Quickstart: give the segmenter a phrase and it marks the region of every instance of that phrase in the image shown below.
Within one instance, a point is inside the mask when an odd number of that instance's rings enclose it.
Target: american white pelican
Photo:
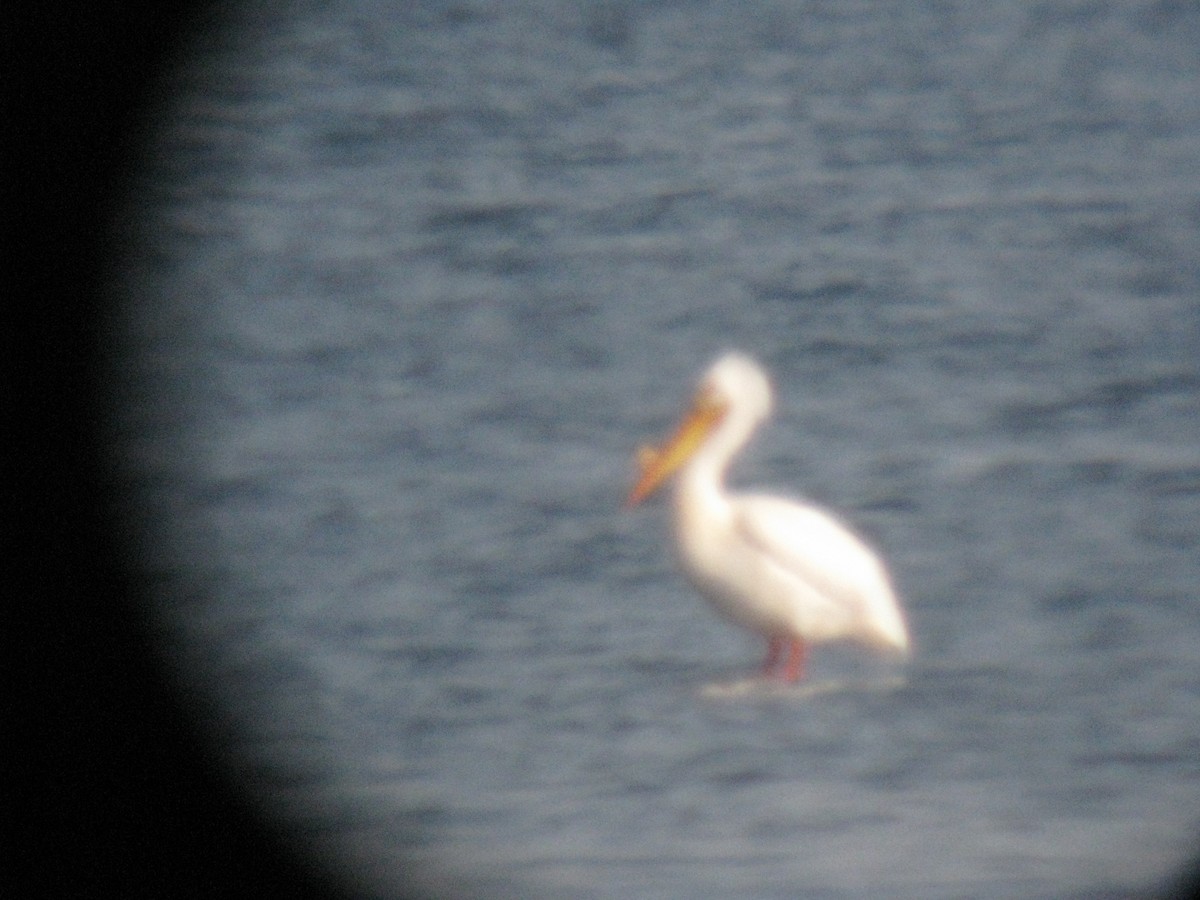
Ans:
[[[682,568],[690,581],[725,617],[768,638],[764,673],[796,682],[803,676],[807,644],[849,639],[907,654],[910,646],[906,624],[883,564],[859,538],[826,512],[816,507],[767,495],[729,495],[723,477],[730,462],[772,410],[772,393],[767,377],[758,364],[743,354],[729,353],[720,357],[702,378],[690,410],[671,439],[658,449],[642,448],[639,453],[640,476],[625,504],[634,507],[679,469],[674,494],[674,535]],[[781,673],[776,672],[786,649]]]

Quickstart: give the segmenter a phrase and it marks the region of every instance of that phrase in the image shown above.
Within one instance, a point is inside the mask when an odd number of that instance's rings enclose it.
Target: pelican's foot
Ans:
[[[804,676],[807,653],[807,646],[801,638],[773,636],[768,638],[768,647],[762,670],[764,677],[776,678],[789,683],[799,682]],[[785,645],[788,651],[781,670],[779,665],[784,653]]]

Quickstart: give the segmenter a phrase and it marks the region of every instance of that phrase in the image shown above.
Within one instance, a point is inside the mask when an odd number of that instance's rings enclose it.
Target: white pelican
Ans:
[[[847,639],[908,654],[909,640],[906,624],[883,564],[859,538],[826,512],[816,507],[767,495],[730,495],[723,485],[728,464],[772,410],[772,393],[767,377],[758,364],[743,354],[731,353],[721,356],[702,378],[690,410],[671,439],[658,449],[642,448],[639,452],[640,476],[626,502],[627,508],[638,504],[679,469],[674,494],[674,536],[681,565],[691,583],[728,619],[768,638],[764,673],[796,682],[803,676],[807,644]],[[780,674],[776,672],[786,647],[788,653]]]

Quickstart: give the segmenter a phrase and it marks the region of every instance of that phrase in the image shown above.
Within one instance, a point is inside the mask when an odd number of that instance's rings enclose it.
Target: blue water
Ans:
[[[209,28],[169,83],[125,220],[124,312],[113,328],[113,454],[139,535],[130,548],[158,586],[161,654],[230,771],[282,831],[370,897],[420,883],[455,897],[729,898],[1122,896],[1161,887],[1196,850],[1200,804],[1200,6],[1163,3],[622,3],[248,4]],[[779,412],[733,475],[737,484],[806,496],[838,510],[887,557],[906,606],[917,652],[899,671],[851,647],[816,651],[812,678],[903,679],[894,689],[710,700],[703,688],[752,672],[762,646],[715,617],[673,570],[664,503],[622,512],[636,445],[664,435],[711,357],[728,346],[753,352],[774,375]]]

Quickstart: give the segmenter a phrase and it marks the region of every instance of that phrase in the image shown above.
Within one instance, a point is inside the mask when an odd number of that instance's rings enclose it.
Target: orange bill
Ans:
[[[647,471],[656,461],[661,453],[661,449],[650,445],[641,445],[637,451],[637,461],[639,476]]]
[[[635,506],[648,497],[671,475],[695,453],[715,426],[720,422],[726,411],[725,405],[715,401],[709,394],[701,393],[697,397],[688,413],[670,440],[660,447],[641,446],[637,452],[638,480],[624,503],[627,508]]]

